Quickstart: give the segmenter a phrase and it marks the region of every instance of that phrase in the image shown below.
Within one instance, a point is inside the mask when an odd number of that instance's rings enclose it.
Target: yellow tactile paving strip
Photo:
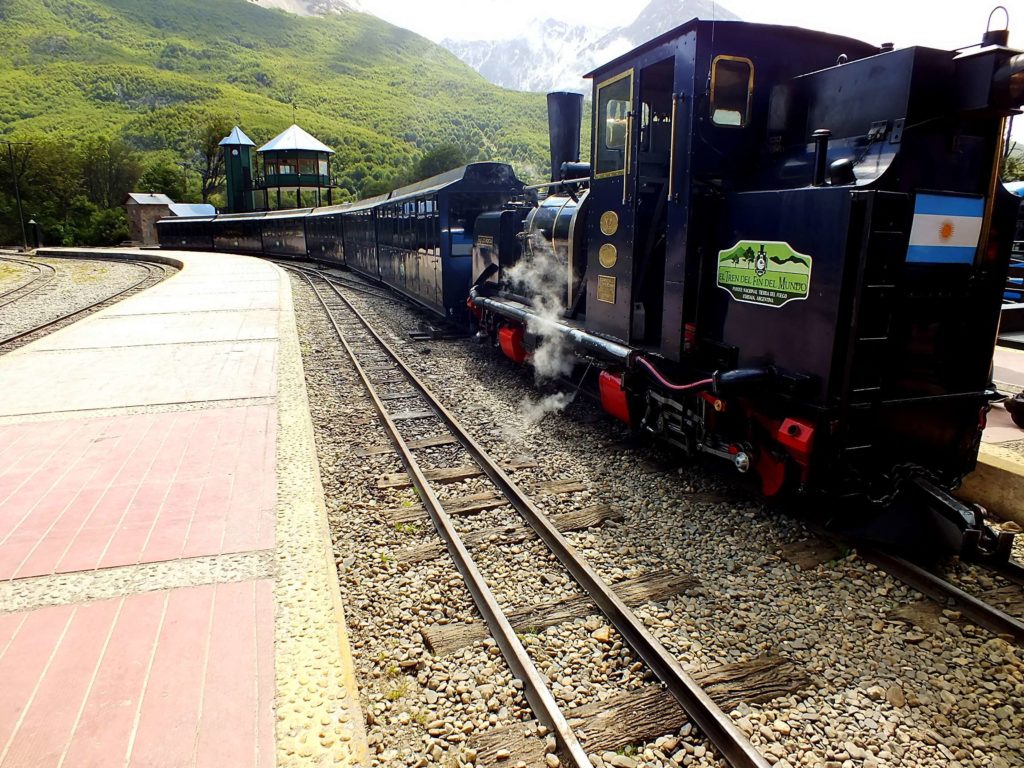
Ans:
[[[979,456],[977,469],[966,478],[958,495],[967,500],[978,503],[1004,520],[1010,520],[1024,526],[1024,458],[1020,454],[996,444],[983,444]]]
[[[277,552],[276,610],[277,740],[278,766],[368,766],[366,740],[339,592],[309,410],[289,280],[281,280],[281,304],[279,388]]]

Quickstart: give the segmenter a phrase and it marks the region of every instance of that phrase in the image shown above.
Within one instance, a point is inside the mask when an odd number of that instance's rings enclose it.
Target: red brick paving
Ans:
[[[4,768],[48,768],[62,763],[63,767],[119,765],[178,768],[185,765],[252,766],[273,765],[273,593],[270,579],[178,589],[0,616],[0,678],[4,683],[0,704],[0,765]]]
[[[273,547],[273,519],[276,496],[276,408],[270,404],[243,407],[0,425],[0,445],[12,440],[26,449],[26,461],[36,462],[36,471],[27,471],[24,461],[0,467],[0,580]]]
[[[180,276],[0,360],[0,498],[0,581],[274,548],[275,543],[278,332],[281,272],[255,260],[195,258]],[[215,585],[149,591],[107,600],[77,601],[70,586],[66,604],[21,612],[0,605],[0,768],[96,767],[267,766],[275,764],[274,590],[270,578]],[[130,415],[125,407],[157,405],[160,411]],[[48,421],[16,420],[29,414],[48,414]],[[168,410],[190,402],[200,406],[192,410]],[[47,595],[61,591],[60,583],[46,587]]]

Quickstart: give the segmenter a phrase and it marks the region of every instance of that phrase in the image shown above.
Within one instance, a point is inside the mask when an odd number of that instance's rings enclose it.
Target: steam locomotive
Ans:
[[[717,457],[756,477],[768,497],[795,491],[857,501],[862,509],[888,509],[906,498],[927,509],[952,546],[1005,554],[1010,540],[990,532],[977,512],[948,494],[975,465],[987,412],[999,395],[991,384],[990,368],[1018,205],[998,181],[1007,119],[1024,100],[1024,56],[1009,48],[1006,30],[986,31],[981,45],[960,51],[882,46],[797,28],[695,19],[594,70],[591,163],[579,162],[581,95],[549,94],[552,178],[543,200],[504,164],[477,163],[370,200],[332,208],[160,222],[161,243],[167,247],[218,248],[313,258],[344,266],[385,282],[444,318],[472,320],[478,333],[519,364],[544,361],[594,392],[608,414],[691,453]]]

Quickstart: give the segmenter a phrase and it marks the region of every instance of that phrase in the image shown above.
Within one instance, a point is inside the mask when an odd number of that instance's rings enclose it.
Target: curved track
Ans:
[[[303,277],[318,298],[368,393],[437,529],[457,565],[479,609],[513,673],[524,682],[524,693],[539,721],[555,734],[562,757],[577,768],[589,768],[593,765],[573,731],[566,714],[559,709],[542,673],[535,667],[456,530],[411,447],[402,436],[396,424],[399,414],[390,412],[360,358],[373,360],[372,374],[395,375],[412,390],[400,399],[388,395],[387,403],[400,402],[407,413],[412,399],[429,409],[471,457],[508,503],[518,512],[647,665],[732,767],[763,768],[770,765],[700,686],[588,564],[578,557],[571,545],[499,465],[478,444],[342,294],[337,284],[317,272],[282,264]],[[328,289],[323,292],[316,284],[317,279]]]
[[[52,280],[56,273],[56,269],[50,265],[43,262],[34,262],[6,256],[0,256],[0,260],[31,268],[35,273],[31,279],[9,290],[0,293],[0,308],[5,306],[38,291]]]
[[[144,290],[161,281],[167,275],[167,270],[163,265],[133,260],[129,261],[115,260],[119,264],[128,264],[142,267],[147,271],[143,277],[127,287],[90,304],[70,311],[25,330],[0,339],[0,354],[5,354],[31,341],[38,335],[55,330],[55,326],[59,326],[105,306],[138,291]]]

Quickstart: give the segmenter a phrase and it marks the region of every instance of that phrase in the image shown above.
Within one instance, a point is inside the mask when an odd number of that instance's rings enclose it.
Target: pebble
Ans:
[[[887,689],[885,697],[889,704],[896,708],[901,708],[905,706],[907,702],[903,690],[900,686],[894,685]]]
[[[689,670],[703,670],[775,650],[793,659],[814,681],[806,690],[760,704],[741,704],[731,717],[758,742],[768,761],[780,768],[892,768],[903,765],[938,768],[952,761],[937,748],[941,743],[964,768],[1024,766],[1019,738],[1024,719],[1009,703],[1024,696],[1023,664],[1012,648],[946,613],[936,634],[891,619],[889,612],[920,597],[851,554],[804,572],[793,568],[778,555],[783,545],[809,536],[798,520],[764,512],[758,504],[691,503],[686,494],[734,490],[698,467],[686,464],[670,472],[643,468],[658,449],[622,447],[615,424],[575,421],[577,413],[549,416],[537,426],[522,425],[519,407],[523,397],[538,398],[526,375],[467,341],[437,343],[418,370],[460,416],[483,426],[478,436],[503,459],[531,456],[541,466],[513,476],[531,481],[578,477],[589,483],[588,491],[538,500],[545,514],[606,502],[621,505],[627,519],[566,536],[606,580],[619,581],[662,568],[701,575],[701,586],[666,601],[636,608],[649,628]],[[368,412],[342,357],[319,356],[325,363],[307,366],[312,408],[326,417],[317,435],[341,582],[369,729],[380,729],[372,753],[373,768],[387,768],[380,755],[398,748],[395,766],[411,766],[422,757],[464,755],[479,731],[530,720],[519,682],[512,678],[492,641],[443,658],[425,652],[421,633],[436,625],[478,620],[459,576],[438,559],[407,566],[395,559],[403,548],[434,540],[429,526],[413,533],[398,531],[380,513],[416,501],[412,492],[376,490],[378,474],[400,470],[389,456],[351,459],[350,446],[386,443],[376,423],[357,424]],[[585,705],[644,682],[634,659],[599,615],[521,636],[562,699]],[[482,567],[502,605],[528,605],[539,593],[557,600],[578,592],[540,548],[496,538],[482,555]],[[633,745],[637,752],[613,757],[644,768],[711,764],[715,757],[688,723],[667,741]],[[401,308],[382,319],[402,347],[411,314]],[[459,526],[500,525],[515,520],[499,509],[459,521]],[[442,448],[423,453],[454,466],[461,462],[456,451]],[[460,484],[459,495],[486,490],[475,480]],[[392,702],[384,698],[405,680],[405,693]],[[571,408],[585,415],[592,406],[580,402]],[[334,405],[320,404],[325,392],[334,393]],[[390,664],[400,672],[396,678],[385,677]],[[515,768],[509,755],[500,763]]]

